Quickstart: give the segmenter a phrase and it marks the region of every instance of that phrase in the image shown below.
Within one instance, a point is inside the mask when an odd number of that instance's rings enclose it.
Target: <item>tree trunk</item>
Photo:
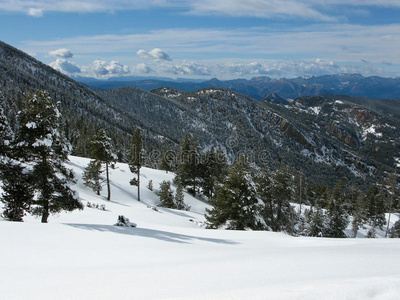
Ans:
[[[48,223],[49,211],[49,201],[46,199],[43,206],[43,212],[42,216],[41,223]]]
[[[138,175],[137,179],[138,183],[138,201],[140,201],[140,169],[138,169],[137,175],[138,173],[137,177]]]
[[[109,172],[109,165],[106,161],[106,173],[107,183],[107,187],[108,193],[107,200],[110,201],[111,197],[110,185]]]

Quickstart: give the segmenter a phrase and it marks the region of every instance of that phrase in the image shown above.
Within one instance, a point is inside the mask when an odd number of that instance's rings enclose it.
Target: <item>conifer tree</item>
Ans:
[[[30,209],[31,204],[33,203],[34,191],[32,185],[28,183],[28,174],[26,174],[26,170],[17,161],[7,160],[9,161],[1,165],[0,169],[0,173],[2,181],[2,186],[3,192],[0,200],[5,204],[3,211],[3,217],[11,221],[23,221],[23,218]]]
[[[327,222],[326,217],[324,213],[320,207],[316,207],[311,216],[310,229],[310,236],[320,236],[322,237],[326,235],[327,227]]]
[[[215,188],[216,184],[222,182],[227,173],[228,167],[225,154],[219,146],[216,150],[213,146],[210,150],[205,153],[200,178],[201,176],[201,184],[203,192],[209,199],[213,198],[215,192]]]
[[[135,131],[132,138],[130,154],[129,163],[128,162],[129,166],[131,172],[137,175],[137,177],[132,179],[130,182],[131,185],[137,186],[138,192],[138,201],[140,201],[140,170],[142,166],[143,156],[142,152],[143,150],[143,146],[141,130],[139,128],[135,130]]]
[[[167,174],[170,171],[172,171],[173,163],[168,155],[172,153],[170,149],[168,147],[161,155],[158,165],[158,169],[166,171]]]
[[[111,197],[110,177],[109,172],[110,174],[110,168],[114,168],[115,163],[118,157],[113,153],[112,148],[113,150],[111,139],[107,135],[104,129],[100,129],[93,142],[92,143],[92,148],[91,157],[99,161],[105,165],[106,178],[107,190],[107,200],[110,201]]]
[[[181,144],[180,150],[178,154],[176,176],[174,180],[175,183],[179,182],[185,187],[191,186],[190,190],[194,197],[196,194],[196,190],[198,186],[201,173],[201,167],[200,160],[201,162],[199,147],[197,139],[189,134],[187,134],[183,140]]]
[[[102,169],[102,165],[101,161],[95,159],[90,161],[83,174],[83,177],[84,185],[92,189],[99,196],[102,189],[101,178]]]
[[[266,225],[274,231],[284,231],[290,234],[294,234],[294,227],[297,215],[293,208],[290,204],[290,200],[292,195],[291,182],[291,178],[287,166],[283,165],[282,167],[276,170],[271,175],[267,169],[263,169],[263,170],[257,181],[257,189],[259,197],[263,202],[262,210],[262,216]]]
[[[176,206],[174,202],[174,197],[173,192],[171,189],[171,182],[169,181],[163,181],[160,183],[160,187],[158,195],[159,195],[160,201],[160,205],[161,207],[172,208],[176,208]]]
[[[367,219],[373,227],[380,227],[386,224],[385,211],[385,197],[383,194],[383,192],[377,184],[373,185],[367,190],[365,199],[366,205],[366,215]]]
[[[46,91],[40,91],[35,94],[29,95],[26,99],[25,106],[20,115],[20,128],[17,139],[17,146],[20,157],[31,165],[32,169],[30,177],[37,195],[32,212],[37,215],[42,215],[42,223],[48,223],[48,218],[50,213],[57,213],[63,210],[71,211],[75,209],[82,209],[83,207],[76,194],[68,185],[75,179],[72,171],[64,166],[68,160],[69,148],[60,130],[60,114],[56,106]]]
[[[335,202],[334,202],[330,205],[330,209],[328,211],[329,222],[328,225],[328,235],[329,237],[340,238],[344,238],[348,236],[345,233],[345,229],[346,229],[349,222],[347,213],[344,209],[342,205]]]
[[[240,157],[231,167],[227,177],[222,184],[218,185],[216,189],[215,198],[209,202],[213,205],[213,209],[206,209],[207,214],[205,216],[211,228],[217,228],[227,224],[227,229],[240,230],[256,228],[256,212],[257,200],[253,186],[251,184],[251,178],[248,169],[248,164],[244,157]]]
[[[178,210],[190,210],[190,208],[184,201],[184,196],[183,189],[182,185],[178,183],[177,188],[175,194],[174,201],[175,205]]]
[[[2,107],[0,105],[0,157],[4,156],[8,156],[10,151],[10,146],[13,139],[13,134],[6,116],[5,115]]]

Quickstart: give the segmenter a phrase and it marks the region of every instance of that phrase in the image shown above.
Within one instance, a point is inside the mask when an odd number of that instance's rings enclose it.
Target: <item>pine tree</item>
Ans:
[[[166,173],[167,173],[173,169],[173,164],[174,166],[173,160],[171,156],[173,153],[168,147],[161,155],[158,165],[158,169],[166,171]]]
[[[292,186],[290,173],[287,166],[283,165],[282,167],[276,170],[272,174],[268,174],[267,168],[263,170],[265,174],[260,176],[257,183],[258,189],[258,195],[263,202],[262,215],[265,222],[273,231],[284,231],[290,234],[294,234],[295,221],[297,217],[296,213],[290,203],[292,192],[291,186]]]
[[[400,220],[396,221],[395,223],[392,227],[390,233],[390,237],[393,238],[400,238]]]
[[[92,189],[99,196],[102,189],[101,178],[102,169],[102,165],[101,161],[97,160],[91,160],[88,165],[85,169],[83,176],[84,185]]]
[[[30,207],[33,202],[34,192],[33,187],[29,183],[28,175],[25,169],[17,161],[8,160],[0,166],[0,173],[2,181],[2,186],[3,192],[0,200],[5,204],[3,211],[3,217],[11,221],[23,221],[23,218],[30,209]]]
[[[180,150],[178,154],[176,176],[174,180],[175,183],[179,182],[185,187],[192,186],[188,189],[195,197],[197,187],[198,187],[202,169],[200,153],[198,144],[197,139],[189,134],[187,134],[183,140],[181,144]]]
[[[0,105],[0,157],[3,156],[8,156],[10,151],[10,146],[13,139],[13,134],[6,116],[5,115],[2,107]]]
[[[140,129],[136,129],[134,133],[132,138],[130,154],[129,163],[128,162],[129,166],[131,172],[137,175],[137,177],[132,179],[130,182],[131,185],[137,186],[138,192],[138,201],[140,201],[140,170],[142,166],[143,156],[142,152],[143,150],[143,146],[141,130]]]
[[[318,237],[322,237],[326,236],[327,232],[327,222],[326,217],[321,208],[317,206],[315,209],[311,210],[310,211],[307,217],[307,222],[309,225],[308,229],[306,233],[307,236]]]
[[[205,153],[201,171],[201,185],[203,193],[210,199],[212,199],[214,195],[215,191],[215,187],[217,183],[221,183],[226,175],[228,168],[225,155],[219,146],[216,151],[213,146],[210,150]]]
[[[113,150],[111,139],[107,135],[104,129],[100,129],[92,144],[92,148],[91,157],[99,161],[105,165],[106,178],[107,190],[107,199],[109,202],[111,198],[110,177],[110,168],[114,168],[115,163],[118,157],[113,153],[112,148]]]
[[[332,202],[328,211],[328,219],[329,217],[328,226],[328,234],[327,236],[335,238],[346,238],[347,236],[345,233],[345,228],[346,230],[348,223],[349,225],[348,215],[344,209],[342,204],[337,203],[336,200],[332,200]]]
[[[174,201],[175,205],[178,210],[190,210],[190,208],[184,201],[184,197],[183,188],[181,184],[178,184],[175,194]]]
[[[159,195],[160,201],[160,205],[161,207],[172,208],[176,208],[176,206],[174,202],[174,197],[173,192],[171,189],[171,182],[169,181],[163,181],[160,183],[160,187],[158,195]]]
[[[227,224],[227,229],[240,230],[256,228],[256,220],[257,200],[254,189],[251,183],[251,178],[248,169],[248,164],[244,158],[245,157],[240,157],[231,167],[227,177],[222,184],[218,185],[216,189],[215,198],[209,202],[213,205],[213,209],[206,209],[206,218],[209,223],[210,228],[217,228]]]
[[[366,215],[367,219],[373,227],[380,227],[386,224],[385,211],[385,198],[382,191],[378,185],[373,185],[367,190],[365,199],[366,205]]]
[[[64,138],[60,130],[60,114],[56,106],[46,91],[40,91],[35,94],[32,94],[27,97],[25,103],[25,108],[20,115],[20,129],[18,133],[17,141],[18,153],[22,159],[28,162],[32,166],[31,177],[34,188],[37,193],[37,198],[31,213],[42,216],[42,222],[46,224],[50,213],[57,213],[63,210],[71,211],[75,209],[83,209],[82,203],[78,199],[76,193],[70,188],[68,184],[74,181],[73,171],[65,167],[65,163],[68,161],[69,147]]]

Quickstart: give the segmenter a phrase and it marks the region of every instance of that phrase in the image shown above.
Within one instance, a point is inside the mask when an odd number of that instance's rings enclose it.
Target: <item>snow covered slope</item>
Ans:
[[[74,169],[79,180],[75,186],[85,206],[88,202],[106,206],[106,211],[87,207],[83,210],[51,217],[48,224],[41,224],[40,220],[27,216],[23,224],[0,220],[0,282],[2,299],[219,299],[394,299],[399,297],[400,274],[398,268],[400,257],[400,239],[348,239],[296,238],[279,233],[214,230],[207,230],[197,225],[205,220],[203,215],[207,204],[185,194],[185,202],[192,207],[190,212],[158,208],[158,212],[150,208],[158,203],[158,197],[145,187],[151,179],[156,190],[162,180],[172,180],[173,174],[144,168],[142,180],[142,203],[136,200],[136,188],[128,185],[132,175],[126,165],[118,164],[117,169],[112,171],[112,202],[97,196],[82,184],[81,174],[89,160],[71,156],[70,167]],[[113,226],[119,215],[124,215],[137,224],[137,228],[119,227]]]

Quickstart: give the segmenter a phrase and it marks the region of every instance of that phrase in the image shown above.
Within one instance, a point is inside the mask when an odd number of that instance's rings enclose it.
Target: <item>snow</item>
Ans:
[[[173,179],[174,174],[142,167],[141,203],[136,200],[136,187],[129,186],[129,181],[133,176],[127,165],[119,163],[111,175],[112,184],[111,201],[105,201],[106,189],[98,196],[82,184],[81,173],[90,160],[71,156],[69,167],[76,171],[78,183],[74,186],[85,206],[88,202],[105,206],[105,211],[91,208],[50,217],[48,224],[41,224],[39,219],[27,216],[24,223],[8,222],[0,219],[0,235],[2,239],[0,249],[0,279],[3,299],[244,299],[392,299],[400,297],[398,264],[400,257],[400,239],[339,239],[292,237],[278,232],[208,230],[197,225],[204,221],[204,211],[211,206],[185,193],[185,202],[192,207],[190,212],[160,208],[156,211],[152,209],[158,202],[158,196],[146,188],[149,180],[153,180],[154,188],[158,189],[160,181]],[[113,226],[121,214],[137,224],[137,228]]]
[[[375,135],[377,137],[382,137],[383,135],[382,133],[376,132],[376,127],[375,125],[371,125],[371,126],[365,129],[363,133],[363,137],[365,138],[369,132],[369,134],[371,134]]]

